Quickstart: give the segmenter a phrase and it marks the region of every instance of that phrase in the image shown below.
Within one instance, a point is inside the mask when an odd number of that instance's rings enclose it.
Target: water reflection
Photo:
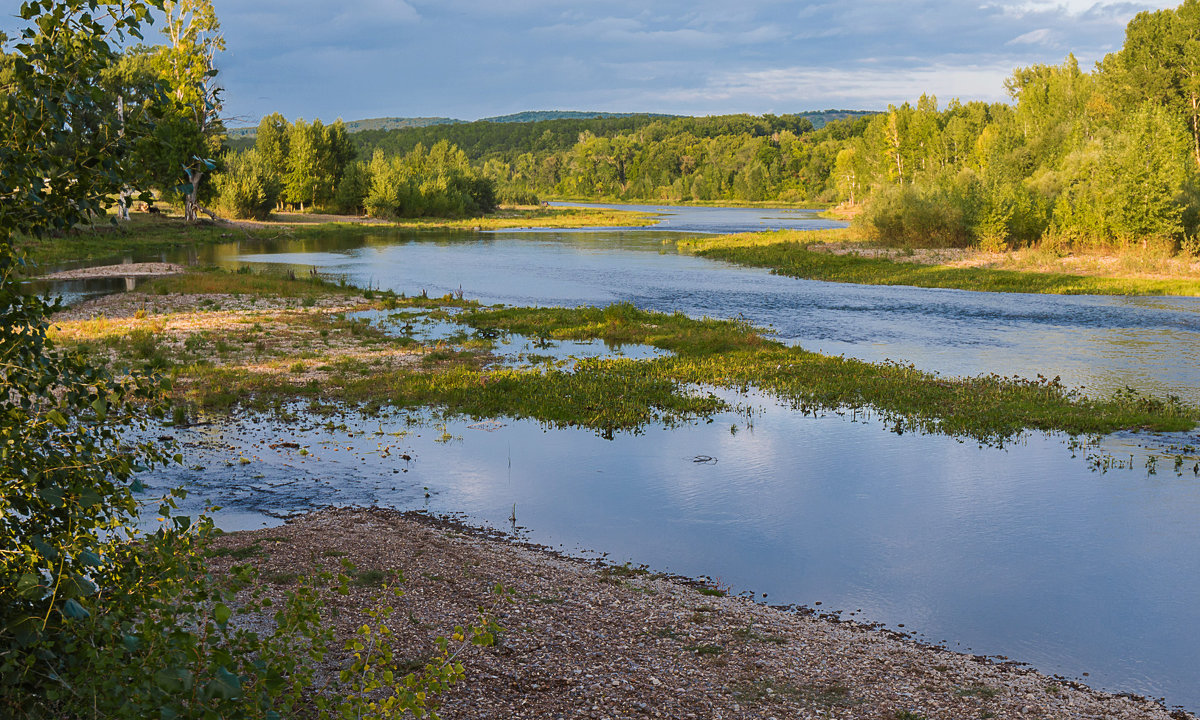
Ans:
[[[183,482],[203,498],[225,506],[217,519],[229,528],[273,522],[292,513],[326,505],[378,505],[465,514],[471,521],[505,529],[513,509],[532,540],[573,551],[601,548],[614,558],[690,575],[710,575],[738,589],[766,593],[769,602],[814,604],[917,632],[921,638],[978,653],[1006,655],[1073,678],[1089,671],[1089,681],[1110,689],[1164,696],[1171,702],[1199,708],[1200,607],[1191,600],[1200,589],[1200,524],[1200,486],[1190,472],[1146,475],[1142,451],[1118,437],[1106,441],[1106,453],[1138,456],[1133,468],[1098,475],[1058,438],[1035,434],[1006,451],[938,436],[893,435],[876,422],[799,415],[761,397],[751,399],[761,409],[751,415],[726,413],[711,422],[606,440],[583,430],[546,430],[533,422],[410,424],[403,419],[331,418],[283,424],[250,415],[235,424],[176,431],[196,467],[155,476],[156,490]],[[278,443],[295,441],[308,455]]]

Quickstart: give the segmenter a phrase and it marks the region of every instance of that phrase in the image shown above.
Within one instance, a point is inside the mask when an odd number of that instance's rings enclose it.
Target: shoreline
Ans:
[[[160,277],[186,273],[187,269],[181,265],[174,263],[141,262],[94,266],[56,272],[34,278],[35,280],[44,281],[78,280],[108,278],[137,278]]]
[[[488,606],[504,630],[497,648],[471,648],[463,657],[468,679],[441,699],[445,718],[588,717],[854,718],[947,720],[967,717],[1187,719],[1196,715],[1166,708],[1150,700],[1101,691],[1022,666],[924,644],[900,633],[816,614],[804,609],[779,609],[725,594],[700,580],[655,574],[643,569],[568,556],[499,531],[414,511],[329,508],[294,518],[277,527],[224,534],[215,541],[214,571],[226,572],[240,556],[260,569],[267,593],[281,595],[307,570],[348,560],[367,572],[403,571],[405,578],[392,627],[409,657],[422,657],[436,636],[474,619],[478,607]],[[347,598],[328,593],[339,637],[349,637],[381,592],[359,584]],[[491,589],[502,584],[510,602],[497,602]]]

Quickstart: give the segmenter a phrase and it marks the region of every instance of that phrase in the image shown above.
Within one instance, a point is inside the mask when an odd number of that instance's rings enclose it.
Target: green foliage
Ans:
[[[218,207],[236,218],[267,219],[277,204],[281,189],[276,176],[271,173],[269,167],[256,149],[230,155],[224,160],[224,171],[214,176],[213,183],[216,192]]]
[[[1135,245],[1163,247],[1169,253],[1200,216],[1191,180],[1200,168],[1200,87],[1195,80],[1200,63],[1200,2],[1190,0],[1178,9],[1141,14],[1129,24],[1125,48],[1104,60],[1095,73],[1084,73],[1072,55],[1060,66],[1039,65],[1017,69],[1007,83],[1015,105],[952,104],[939,112],[935,99],[923,97],[916,107],[905,104],[872,119],[862,136],[849,142],[837,169],[839,198],[868,195],[862,223],[879,240],[898,245],[959,245],[982,243],[997,248],[1046,240],[1060,247],[1122,248]]]
[[[372,217],[394,218],[430,216],[441,217],[456,217],[483,213],[496,209],[494,183],[474,171],[461,150],[443,141],[427,150],[420,144],[404,157],[386,157],[377,151],[366,169],[370,177],[368,193],[361,203]]]
[[[0,127],[0,318],[0,603],[0,716],[15,718],[276,718],[295,715],[309,700],[315,664],[324,658],[331,636],[315,586],[301,585],[276,606],[252,589],[253,574],[237,567],[225,581],[207,575],[204,550],[214,532],[210,520],[171,516],[177,491],[159,504],[160,529],[150,534],[137,533],[139,471],[173,459],[170,446],[138,439],[163,412],[161,378],[141,371],[118,376],[54,345],[48,335],[49,315],[58,305],[24,293],[17,274],[25,261],[12,248],[14,234],[38,237],[100,216],[135,172],[129,161],[136,138],[97,122],[111,106],[104,80],[117,57],[107,38],[135,36],[160,2],[69,0],[22,4],[19,15],[29,25],[7,53],[0,105],[7,119]],[[325,700],[343,718],[362,710],[433,716],[433,696],[463,675],[450,654],[444,654],[421,675],[397,679],[388,656],[373,662],[373,671],[405,688],[400,700],[380,709],[363,697],[367,686],[353,678]],[[495,625],[485,622],[461,632],[483,645],[494,637]],[[275,630],[262,635],[247,629],[248,620],[273,613]]]
[[[167,164],[159,179],[162,188],[183,198],[185,219],[194,222],[200,210],[203,180],[215,167],[213,160],[219,153],[225,129],[220,118],[222,88],[217,84],[215,56],[226,47],[210,0],[166,0],[161,4],[166,16],[162,31],[169,44],[157,49],[154,55],[155,64],[168,96],[163,121],[156,126],[155,133],[160,142],[153,152],[159,162]]]
[[[856,220],[870,237],[886,244],[910,247],[965,247],[971,243],[972,208],[968,204],[971,199],[953,195],[939,188],[920,188],[910,185],[890,185],[878,191],[867,208]]]
[[[461,148],[473,164],[496,181],[501,197],[524,203],[537,196],[598,197],[663,200],[805,200],[829,193],[829,175],[841,143],[862,130],[866,123],[853,118],[862,113],[819,113],[818,118],[848,116],[814,131],[812,121],[804,115],[764,116],[735,115],[698,118],[667,118],[643,116],[597,119],[565,119],[526,123],[470,123],[378,133],[362,132],[353,137],[365,153],[381,150],[391,157],[445,140]]]

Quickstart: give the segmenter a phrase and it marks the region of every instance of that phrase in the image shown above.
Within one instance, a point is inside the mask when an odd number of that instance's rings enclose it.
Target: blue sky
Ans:
[[[1072,50],[1085,68],[1122,44],[1125,24],[1140,10],[1170,7],[1178,3],[1006,0],[958,2],[952,0],[807,2],[776,0],[489,0],[213,0],[228,44],[218,61],[231,125],[254,124],[263,115],[277,110],[289,118],[354,119],[385,116],[445,116],[470,119],[532,109],[566,109],[691,114],[791,112],[831,108],[880,109],[930,92],[941,100],[1004,100],[1003,80],[1016,66],[1060,62]],[[11,31],[17,22],[7,18],[0,26]]]

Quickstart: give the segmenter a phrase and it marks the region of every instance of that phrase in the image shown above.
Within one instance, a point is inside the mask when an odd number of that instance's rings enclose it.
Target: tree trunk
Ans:
[[[198,211],[198,194],[199,184],[203,176],[203,170],[197,169],[188,169],[188,179],[191,188],[185,197],[184,210],[185,218],[185,222],[190,223],[196,222]]]
[[[1193,91],[1190,98],[1192,111],[1191,115],[1191,119],[1193,139],[1193,146],[1194,160],[1200,168],[1200,97]]]
[[[129,213],[129,199],[131,195],[128,185],[123,185],[118,198],[118,219],[127,222],[130,220]],[[123,95],[118,95],[117,100],[118,126],[119,137],[124,138],[124,108]]]

